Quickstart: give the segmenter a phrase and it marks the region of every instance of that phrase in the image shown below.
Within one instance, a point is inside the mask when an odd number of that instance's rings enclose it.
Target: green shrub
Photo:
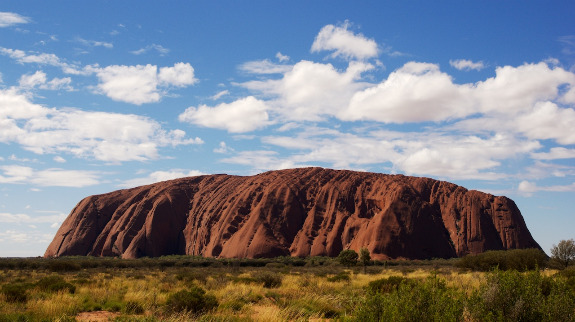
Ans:
[[[348,249],[349,250],[345,250],[341,251],[337,258],[340,264],[346,266],[351,267],[349,266],[354,266],[357,264],[359,256],[354,250]]]
[[[403,280],[394,279],[380,284],[392,290],[388,293],[384,293],[379,291],[369,294],[363,302],[358,307],[354,315],[354,320],[359,321],[460,321],[462,316],[464,304],[462,294],[454,289],[446,287],[445,281],[435,277],[431,277],[424,281],[420,282],[407,282]]]
[[[522,274],[516,271],[504,271],[496,270],[488,275],[486,284],[482,285],[478,291],[474,292],[469,301],[469,307],[473,316],[484,321],[575,321],[575,295],[570,290],[564,280],[543,276],[538,270]]]
[[[282,275],[277,273],[265,272],[260,272],[254,277],[257,282],[262,283],[264,288],[276,288],[282,285]]]
[[[513,249],[515,250],[489,251],[483,253],[472,255],[468,255],[460,259],[457,265],[462,268],[464,268],[481,271],[489,271],[497,268],[501,270],[508,270],[527,271],[545,267],[547,262],[547,255],[538,249]]]
[[[216,299],[213,295],[206,295],[204,289],[194,286],[188,291],[184,290],[171,294],[168,298],[166,304],[169,311],[176,312],[183,312],[202,313],[213,309],[219,305]]]
[[[75,293],[76,287],[72,284],[65,281],[62,277],[58,276],[47,276],[38,281],[36,285],[40,290],[48,292],[57,292],[62,290],[66,290],[71,294]]]
[[[379,293],[390,293],[393,291],[397,290],[402,283],[409,283],[410,280],[407,278],[396,276],[390,276],[389,278],[385,278],[372,281],[368,283],[367,288],[368,293],[372,294]]]
[[[47,264],[48,269],[52,271],[53,272],[63,272],[78,271],[82,269],[81,265],[77,262],[71,259],[50,259]]]
[[[347,281],[345,282],[350,281],[350,276],[348,272],[343,271],[331,277],[329,277],[328,276],[327,281],[332,282]]]
[[[26,283],[13,283],[9,284],[2,285],[1,291],[4,295],[7,302],[15,303],[16,302],[23,303],[27,302],[28,298],[27,290],[31,288],[31,285]]]

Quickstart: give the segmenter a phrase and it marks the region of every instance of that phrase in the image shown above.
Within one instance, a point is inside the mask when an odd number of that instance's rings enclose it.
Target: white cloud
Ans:
[[[288,72],[294,67],[290,65],[278,64],[274,63],[266,59],[267,60],[252,61],[241,64],[239,67],[240,70],[248,73],[257,74],[282,74]]]
[[[438,121],[465,116],[474,113],[473,102],[469,99],[471,92],[471,85],[455,85],[450,76],[440,71],[438,66],[434,64],[410,62],[406,64],[401,68],[391,73],[388,78],[376,86],[370,87],[354,94],[346,110],[341,114],[341,118],[347,120],[374,120],[387,123],[394,123]]]
[[[25,24],[30,22],[30,19],[26,17],[20,15],[16,13],[8,12],[0,12],[0,28],[13,26],[19,24]]]
[[[19,144],[25,149],[39,154],[52,153],[68,153],[77,157],[93,159],[110,162],[135,161],[141,161],[159,158],[158,149],[161,147],[194,144],[203,144],[202,140],[198,138],[186,138],[185,132],[181,130],[165,131],[159,123],[146,117],[130,114],[84,111],[73,109],[62,109],[48,108],[32,103],[23,95],[12,90],[0,91],[0,142],[9,143],[13,142]]]
[[[210,98],[213,100],[217,100],[224,96],[229,95],[229,90],[224,90],[222,91],[221,91],[217,93]]]
[[[226,154],[234,151],[234,149],[229,147],[224,141],[220,142],[218,148],[216,148],[212,151],[215,153]]]
[[[0,183],[21,184],[29,184],[41,186],[79,187],[84,187],[99,184],[99,175],[91,171],[69,170],[59,169],[55,168],[43,170],[38,170],[28,167],[13,165],[7,166],[0,166],[0,170],[3,174],[0,174]]]
[[[66,214],[58,212],[49,211],[48,213],[53,213],[50,215],[38,215],[31,216],[27,214],[0,213],[0,222],[4,223],[21,224],[43,224],[48,223],[52,224],[55,223],[60,223],[66,218]]]
[[[47,75],[41,71],[37,71],[33,74],[29,74],[21,76],[19,83],[21,88],[27,89],[31,89],[37,87],[41,89],[50,90],[61,90],[61,89],[70,91],[74,89],[71,86],[71,77],[61,78],[55,78],[47,82]]]
[[[86,46],[95,47],[104,47],[109,49],[113,48],[113,44],[109,42],[100,41],[88,40],[79,37],[75,39],[80,43]]]
[[[342,57],[346,59],[359,59],[361,60],[376,57],[378,54],[378,48],[377,44],[373,39],[369,39],[361,34],[355,34],[347,29],[351,26],[347,21],[343,24],[338,26],[330,25],[324,26],[316,37],[311,48],[311,52],[328,51],[334,51],[331,57]]]
[[[549,152],[545,153],[546,152],[532,153],[531,156],[533,159],[542,160],[546,160],[567,159],[574,158],[575,160],[575,149],[569,149],[562,147],[552,147]]]
[[[551,69],[544,61],[536,64],[526,64],[516,67],[510,66],[496,67],[496,76],[474,85],[473,97],[479,105],[482,113],[492,113],[496,115],[515,115],[521,112],[527,111],[534,107],[537,103],[552,100],[565,101],[564,94],[559,89],[566,85],[570,88],[575,87],[575,74],[558,67]]]
[[[222,103],[214,107],[209,107],[205,105],[201,105],[198,107],[190,107],[178,116],[180,121],[207,127],[223,129],[233,133],[238,133],[252,131],[269,125],[268,107],[264,102],[253,97],[253,95],[230,103]]]
[[[201,171],[195,170],[191,170],[174,169],[167,171],[156,171],[151,173],[146,177],[131,179],[124,182],[120,185],[121,187],[128,188],[150,184],[162,181],[165,181],[179,178],[196,176],[205,175]]]
[[[459,70],[463,70],[467,71],[472,70],[476,70],[478,71],[485,68],[485,64],[481,61],[477,62],[474,62],[470,60],[461,59],[459,60],[450,60],[449,62],[451,66]]]
[[[536,183],[524,180],[520,182],[517,191],[527,196],[530,196],[539,191],[556,192],[571,192],[575,191],[575,183],[568,185],[564,185],[542,186],[538,186]]]
[[[15,60],[19,63],[24,64],[32,63],[34,64],[54,66],[55,67],[61,68],[64,73],[69,74],[78,75],[82,75],[89,74],[89,72],[84,71],[79,68],[75,65],[67,63],[63,61],[57,56],[53,54],[41,53],[37,53],[29,54],[21,50],[10,49],[2,47],[0,47],[0,54],[7,56]]]
[[[160,45],[154,44],[152,44],[138,50],[132,51],[130,52],[135,55],[139,55],[144,54],[152,50],[153,50],[160,54],[160,56],[164,56],[170,52],[170,50]]]
[[[284,55],[280,52],[277,52],[275,57],[277,58],[279,62],[286,62],[290,60],[290,57],[286,55]]]
[[[126,102],[138,105],[146,103],[158,102],[161,98],[164,92],[158,87],[165,87],[170,86],[183,87],[195,84],[197,80],[194,76],[194,69],[189,63],[177,63],[172,67],[161,67],[158,73],[158,67],[154,65],[138,65],[134,66],[114,65],[103,68],[92,68],[98,77],[100,81],[98,85],[98,89],[113,100]]]
[[[514,121],[518,130],[530,138],[537,139],[552,139],[561,144],[575,144],[575,110],[571,108],[559,108],[556,104],[549,102],[537,103],[532,112],[520,116]]]
[[[283,159],[279,157],[277,152],[271,151],[260,150],[256,151],[241,151],[232,157],[223,159],[221,161],[226,163],[250,166],[255,174],[256,173],[271,170],[287,169],[307,166],[302,164],[297,164],[288,158]]]
[[[175,64],[174,67],[161,67],[158,76],[161,85],[183,87],[195,84],[198,80],[194,76],[194,68],[188,63],[184,63],[180,62]]]
[[[324,64],[307,61],[299,61],[290,71],[285,73],[282,79],[276,80],[254,81],[240,84],[248,89],[261,92],[265,95],[273,98],[272,104],[278,107],[277,111],[286,119],[295,120],[309,120],[316,121],[321,120],[323,116],[337,115],[340,111],[346,107],[350,99],[356,91],[365,88],[366,84],[359,81],[362,73],[373,69],[373,65],[357,62],[352,62],[345,71],[339,71],[330,64]]]
[[[52,159],[56,162],[61,163],[65,163],[67,162],[66,159],[62,158],[64,157],[58,156],[56,156]]]

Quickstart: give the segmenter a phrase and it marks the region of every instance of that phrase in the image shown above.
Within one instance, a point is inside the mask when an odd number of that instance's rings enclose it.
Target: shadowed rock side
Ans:
[[[466,189],[451,183],[424,178],[317,168],[301,168],[269,172],[247,177],[224,175],[210,175],[178,179],[135,188],[87,197],[78,204],[62,225],[45,253],[46,257],[75,255],[137,257],[176,254],[245,258],[284,256],[337,256],[341,250],[368,247],[374,259],[404,258],[411,259],[446,258],[492,250],[519,248],[540,248],[531,236],[518,209],[512,200]]]

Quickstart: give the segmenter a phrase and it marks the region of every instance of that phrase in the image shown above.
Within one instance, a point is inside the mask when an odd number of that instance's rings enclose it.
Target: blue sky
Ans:
[[[570,1],[425,1],[361,2],[337,1],[172,1],[167,4],[156,1],[23,1],[6,2],[0,6],[0,256],[41,256],[67,214],[84,196],[190,175],[222,173],[248,175],[270,170],[306,166],[313,166],[432,177],[516,200],[533,235],[546,251],[560,240],[574,238],[575,156],[575,4]]]

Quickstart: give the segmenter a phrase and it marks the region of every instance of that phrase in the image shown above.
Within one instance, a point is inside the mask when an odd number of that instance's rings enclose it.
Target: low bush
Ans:
[[[140,315],[144,313],[145,311],[144,307],[139,303],[134,301],[129,301],[125,304],[124,309],[124,313],[129,314],[133,314]]]
[[[367,292],[371,294],[380,293],[390,293],[397,290],[402,283],[409,283],[410,281],[408,278],[396,276],[389,276],[391,277],[375,280],[370,282],[367,286]]]
[[[282,282],[283,279],[281,274],[277,273],[267,272],[262,272],[257,274],[254,277],[257,282],[262,283],[264,288],[276,288],[280,286],[281,286]]]
[[[432,277],[420,282],[415,281],[411,282],[407,282],[399,278],[380,283],[391,292],[385,293],[378,291],[370,294],[358,308],[354,315],[354,320],[359,321],[456,321],[461,320],[464,304],[462,295],[455,290],[447,287],[445,281],[436,277]]]
[[[81,265],[78,262],[71,259],[50,259],[47,263],[47,267],[50,271],[55,272],[65,272],[78,271],[82,269]]]
[[[168,298],[166,304],[167,309],[172,312],[182,312],[201,313],[209,311],[217,307],[218,303],[216,299],[213,295],[207,295],[204,289],[197,286],[192,286],[188,292],[188,290],[184,290],[171,294]]]
[[[347,272],[343,271],[333,276],[327,278],[327,281],[331,282],[350,281],[350,274]]]
[[[483,253],[472,255],[468,255],[460,259],[457,265],[461,268],[464,268],[481,271],[489,271],[497,268],[501,270],[508,270],[527,271],[545,267],[547,262],[547,255],[539,249],[513,249],[515,250],[489,251]]]
[[[33,286],[27,283],[11,283],[9,284],[2,285],[1,291],[5,298],[7,302],[17,303],[15,302],[24,303],[28,301],[28,295],[27,291]]]
[[[564,280],[544,276],[538,271],[523,273],[515,271],[503,271],[497,270],[488,274],[487,283],[482,285],[478,291],[474,292],[469,301],[469,307],[472,315],[484,321],[575,321],[575,294],[570,291]]]
[[[58,276],[48,276],[43,278],[36,283],[36,287],[43,291],[50,292],[57,292],[62,290],[66,290],[72,294],[75,292],[76,288],[73,284],[66,282],[62,277]]]

